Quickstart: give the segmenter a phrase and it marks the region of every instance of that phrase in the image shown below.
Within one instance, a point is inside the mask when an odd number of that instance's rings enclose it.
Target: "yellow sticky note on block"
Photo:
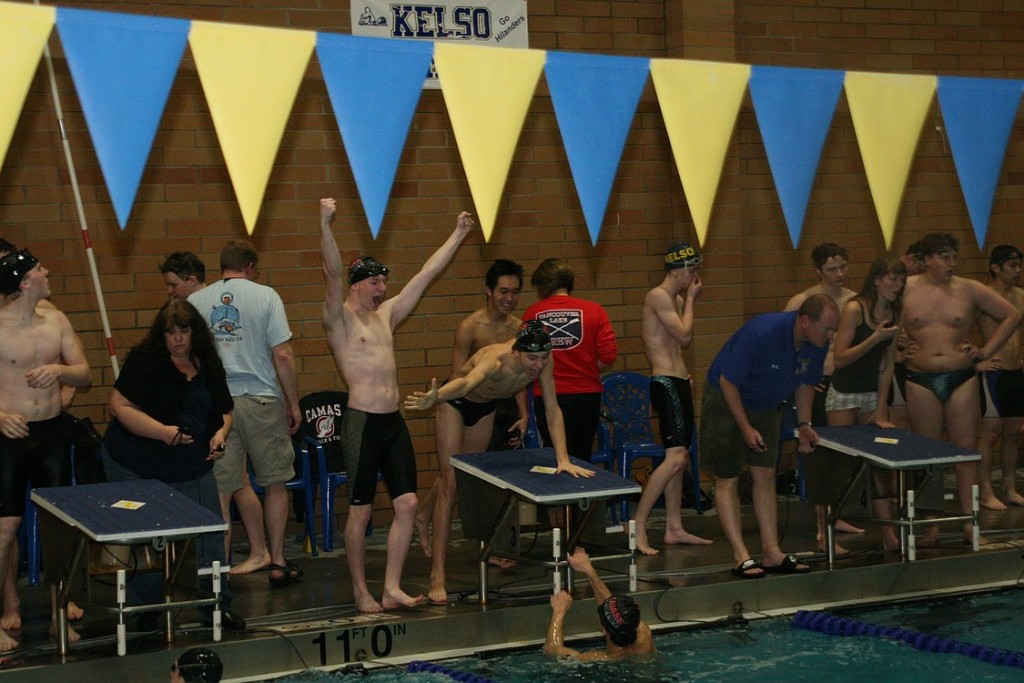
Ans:
[[[557,471],[557,469],[553,467],[543,466],[533,466],[530,471],[535,473],[550,474],[555,474]]]
[[[143,502],[124,500],[120,500],[112,505],[112,507],[130,510],[135,510],[139,509],[146,504]]]
[[[875,443],[879,443],[895,445],[898,444],[898,439],[894,438],[884,437],[876,437],[874,440]]]

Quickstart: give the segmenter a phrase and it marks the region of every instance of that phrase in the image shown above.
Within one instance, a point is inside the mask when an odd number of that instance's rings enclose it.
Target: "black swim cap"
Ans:
[[[625,595],[613,595],[597,607],[600,622],[614,644],[624,647],[634,643],[637,637],[637,630],[640,620],[640,611],[634,600],[630,597]]]
[[[378,276],[387,276],[390,270],[371,256],[363,256],[355,259],[349,264],[349,270],[348,283],[351,285],[368,278]]]
[[[175,663],[176,668],[182,679],[189,683],[218,683],[221,679],[223,672],[223,665],[221,660],[215,652],[209,649],[200,647],[191,649],[182,654]]]
[[[533,320],[522,323],[518,331],[512,349],[532,353],[547,352],[551,350],[551,340],[543,323],[537,320]]]
[[[18,252],[9,253],[0,259],[0,294],[6,296],[17,292],[20,285],[26,274],[37,265],[38,261],[26,248]]]
[[[1022,255],[1021,251],[1012,245],[1004,244],[1000,244],[993,248],[990,254],[990,265],[1001,265],[1008,260],[1021,259]]]
[[[700,266],[702,262],[702,257],[695,247],[685,242],[677,242],[670,247],[664,258],[665,269],[668,270],[685,267],[693,267]]]

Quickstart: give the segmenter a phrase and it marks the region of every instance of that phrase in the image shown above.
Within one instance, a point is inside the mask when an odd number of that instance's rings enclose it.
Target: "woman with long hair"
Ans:
[[[893,374],[895,346],[892,342],[897,332],[903,292],[906,282],[907,272],[905,264],[897,257],[885,255],[875,259],[858,294],[845,304],[841,312],[839,325],[833,342],[835,370],[826,400],[827,422],[829,426],[838,426],[873,423],[888,428],[895,426],[889,419],[888,400]],[[890,495],[872,501],[877,517],[891,518]],[[900,546],[891,525],[882,527],[883,546],[888,550]],[[824,507],[818,506],[818,534],[819,548],[824,549]],[[890,489],[880,471],[876,476],[876,488]],[[842,555],[849,551],[836,544],[836,555]]]
[[[212,463],[224,454],[224,445],[231,428],[233,403],[228,388],[225,372],[209,329],[196,308],[183,299],[170,299],[161,307],[144,339],[130,351],[112,391],[109,404],[112,417],[103,441],[102,457],[108,480],[158,479],[220,516],[219,498]],[[197,544],[200,567],[209,567],[215,559],[226,569],[223,533],[202,534]],[[158,575],[150,574],[135,575],[128,586],[134,602],[160,602],[162,593]],[[222,616],[225,629],[245,628],[243,619],[226,610]],[[226,589],[222,595],[222,609],[227,610],[231,595]],[[201,617],[209,622],[213,614],[207,608],[201,609]]]

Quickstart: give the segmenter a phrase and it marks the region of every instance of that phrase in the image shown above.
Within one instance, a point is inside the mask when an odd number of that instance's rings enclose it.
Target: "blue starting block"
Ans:
[[[603,545],[605,499],[640,492],[639,484],[577,459],[571,459],[574,464],[593,469],[596,476],[588,478],[553,473],[557,463],[553,448],[539,448],[457,455],[450,459],[455,470],[463,530],[466,537],[480,542],[480,602],[487,605],[487,560],[492,554],[531,562],[520,555],[521,530],[518,512],[520,502],[564,507],[561,527],[553,530],[552,560],[539,563],[554,567],[555,590],[561,590],[561,568],[566,565],[566,555],[588,530],[600,529]],[[631,538],[631,553],[595,558],[632,557],[634,542]],[[572,591],[571,573],[567,579],[567,588]]]

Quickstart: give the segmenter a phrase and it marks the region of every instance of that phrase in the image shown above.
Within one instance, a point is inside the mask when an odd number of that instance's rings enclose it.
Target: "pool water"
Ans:
[[[592,680],[657,682],[734,680],[767,682],[820,681],[826,675],[830,683],[871,680],[921,681],[932,683],[944,681],[995,681],[1024,680],[1024,670],[986,663],[961,654],[923,652],[901,642],[879,637],[838,636],[791,628],[791,618],[784,617],[655,635],[659,656],[651,659],[587,664],[550,658],[537,651],[444,661],[443,666],[504,683],[551,683]],[[866,623],[900,628],[1006,650],[1024,652],[1024,590],[857,611],[843,611],[840,615]],[[437,674],[409,674],[402,670],[373,671],[365,678],[373,683],[406,681],[447,683],[453,679]],[[326,675],[310,673],[286,680],[297,682],[327,680]],[[584,650],[598,647],[596,642],[583,645]]]

